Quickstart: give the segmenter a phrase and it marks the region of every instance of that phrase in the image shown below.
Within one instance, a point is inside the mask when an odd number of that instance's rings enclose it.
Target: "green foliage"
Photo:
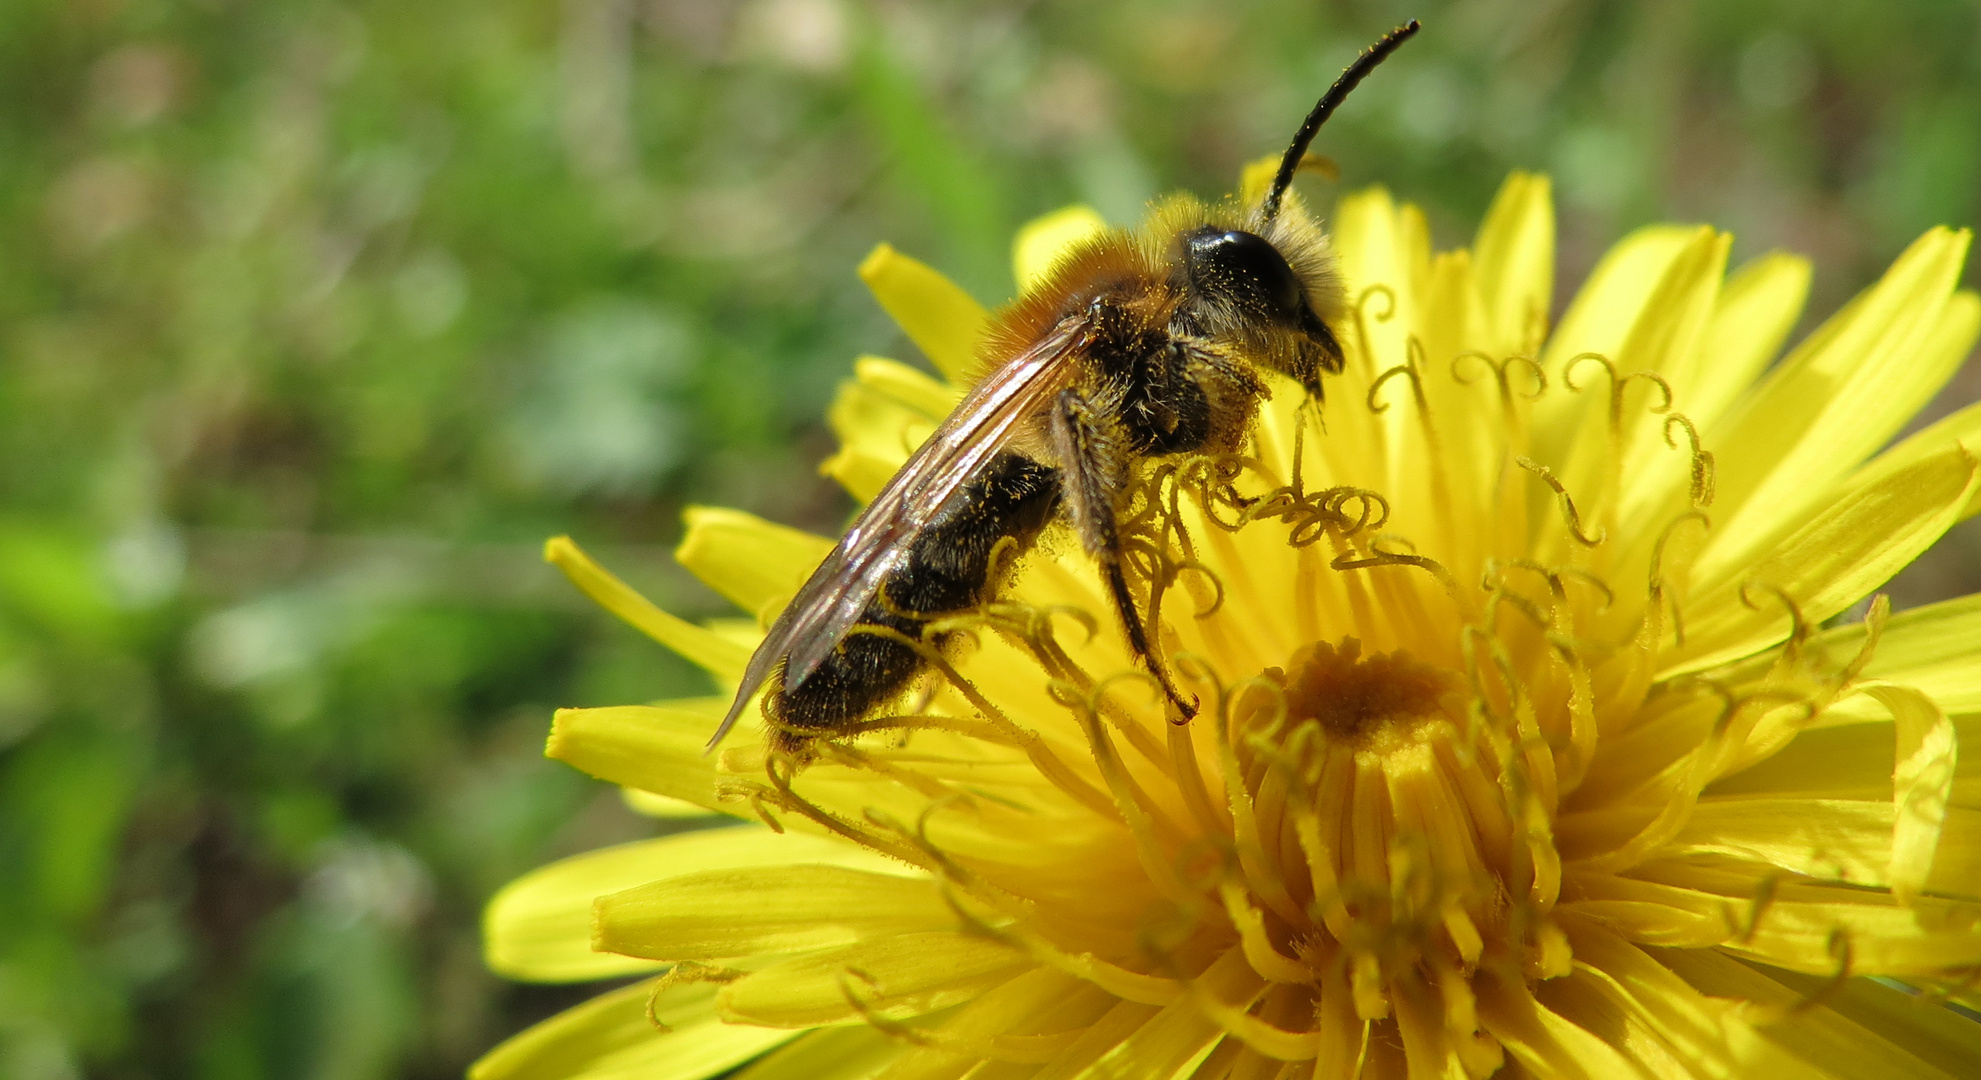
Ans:
[[[659,830],[597,785],[539,756],[550,708],[704,693],[704,677],[591,610],[536,558],[543,537],[568,531],[665,605],[694,616],[723,610],[666,558],[684,504],[714,501],[829,532],[850,508],[817,474],[825,402],[855,352],[910,353],[851,273],[878,240],[930,259],[991,302],[1009,295],[1008,237],[1021,220],[1078,199],[1125,223],[1162,188],[1228,191],[1242,162],[1277,149],[1312,99],[1361,45],[1408,13],[1428,29],[1358,93],[1320,141],[1352,187],[1380,181],[1425,204],[1442,245],[1460,244],[1508,168],[1552,171],[1563,206],[1564,282],[1573,282],[1618,231],[1651,218],[1704,219],[1736,229],[1744,255],[1783,245],[1819,258],[1818,308],[1844,297],[1927,224],[1974,222],[1981,185],[1981,24],[1971,3],[1425,3],[1170,0],[1057,5],[889,0],[429,0],[13,1],[0,5],[0,1077],[449,1078],[500,1037],[591,992],[505,986],[479,968],[479,906],[502,881],[551,857]],[[1916,590],[1974,589],[1974,568],[1957,553],[1928,568]]]

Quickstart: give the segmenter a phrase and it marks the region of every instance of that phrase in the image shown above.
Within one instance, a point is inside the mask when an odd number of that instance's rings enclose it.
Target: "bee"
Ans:
[[[1322,96],[1297,131],[1259,205],[1210,207],[1189,198],[1168,199],[1139,233],[1110,229],[1065,254],[1041,284],[997,314],[981,352],[983,375],[867,507],[775,621],[752,657],[710,749],[724,737],[760,689],[776,748],[801,753],[810,740],[846,728],[901,693],[927,665],[915,641],[941,649],[946,636],[933,622],[992,599],[1000,583],[1001,552],[1027,547],[1054,521],[1065,521],[1098,567],[1134,654],[1162,687],[1180,723],[1196,713],[1168,676],[1126,579],[1120,517],[1141,462],[1172,456],[1236,451],[1268,392],[1262,370],[1291,377],[1318,403],[1324,375],[1340,372],[1345,358],[1333,325],[1346,305],[1327,239],[1303,214],[1281,216],[1282,201],[1317,131],[1355,86],[1420,27],[1413,19],[1365,50]]]

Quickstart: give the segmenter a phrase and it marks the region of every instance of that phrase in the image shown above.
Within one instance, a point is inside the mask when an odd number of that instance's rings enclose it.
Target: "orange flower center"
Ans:
[[[1338,648],[1323,641],[1309,645],[1295,653],[1285,689],[1287,720],[1295,728],[1309,721],[1317,722],[1330,739],[1368,748],[1380,735],[1404,735],[1420,727],[1426,720],[1443,714],[1443,698],[1463,688],[1455,674],[1418,661],[1403,650],[1361,658],[1359,642],[1350,636]]]

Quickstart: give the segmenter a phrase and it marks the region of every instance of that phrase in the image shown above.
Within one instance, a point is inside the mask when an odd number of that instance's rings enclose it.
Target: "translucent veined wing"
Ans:
[[[786,687],[801,685],[845,638],[892,571],[908,556],[908,542],[951,510],[968,486],[1018,434],[1028,417],[1036,416],[1070,381],[1075,366],[1067,360],[1086,336],[1085,321],[1076,317],[1065,320],[1030,348],[1001,363],[973,389],[877,495],[775,621],[747,665],[734,701],[708,745],[712,749],[729,731],[750,699],[782,662]]]

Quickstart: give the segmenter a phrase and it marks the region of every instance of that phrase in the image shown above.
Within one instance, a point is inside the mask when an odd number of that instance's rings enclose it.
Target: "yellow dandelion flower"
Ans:
[[[504,974],[547,981],[647,976],[503,1043],[474,1069],[476,1080],[715,1076],[916,1080],[1433,1077],[1981,1076],[1981,1027],[1949,1005],[1981,1003],[1981,771],[1957,744],[1981,728],[1981,598],[1836,621],[1977,506],[1978,406],[1884,448],[1965,358],[1981,326],[1981,299],[1956,287],[1969,235],[1936,228],[1776,365],[1810,280],[1804,260],[1769,254],[1727,275],[1729,236],[1706,227],[1655,226],[1630,235],[1604,258],[1551,334],[1554,226],[1547,180],[1515,174],[1494,203],[1471,250],[1433,253],[1422,213],[1377,189],[1343,199],[1332,224],[1350,300],[1347,372],[1330,380],[1323,425],[1291,384],[1277,385],[1242,456],[1156,463],[1139,498],[1142,576],[1155,584],[1164,655],[1205,708],[1177,725],[1113,628],[1095,566],[1070,543],[1032,553],[1000,600],[951,623],[962,641],[912,695],[796,772],[768,759],[760,727],[702,754],[727,697],[559,713],[547,753],[631,790],[657,811],[729,813],[747,823],[629,845],[554,864],[510,885],[489,907],[489,960]],[[680,560],[756,619],[697,626],[660,612],[560,539],[549,556],[607,607],[733,686],[757,636],[832,544],[728,509],[692,512]],[[870,497],[959,397],[956,385],[869,356],[831,411],[843,448],[825,467],[858,497]],[[883,304],[952,381],[965,370],[985,309],[927,267],[883,247],[861,269]],[[1099,222],[1077,211],[1039,221],[1016,244],[1021,286]]]

